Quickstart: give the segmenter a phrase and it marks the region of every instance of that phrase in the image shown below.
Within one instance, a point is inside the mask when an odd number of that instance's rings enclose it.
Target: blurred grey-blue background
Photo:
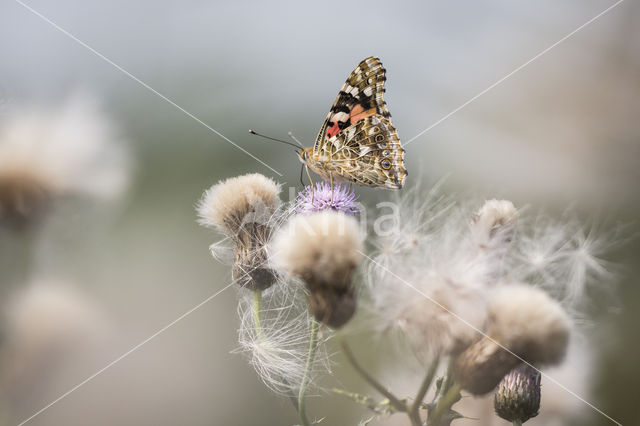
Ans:
[[[360,60],[372,54],[381,58],[387,70],[386,101],[403,142],[429,129],[406,145],[410,185],[419,179],[431,184],[446,174],[448,190],[470,192],[485,198],[506,197],[517,203],[560,212],[572,206],[586,217],[631,224],[627,237],[638,230],[640,167],[640,6],[631,0],[621,3],[521,69],[523,65],[615,3],[602,0],[543,1],[357,2],[75,1],[26,1],[33,11],[13,0],[0,3],[0,125],[15,118],[24,104],[42,104],[55,111],[77,92],[90,96],[108,118],[129,151],[130,184],[123,196],[106,207],[96,201],[74,202],[56,210],[36,248],[29,276],[68,280],[104,314],[109,342],[55,371],[35,377],[37,392],[22,396],[10,424],[22,421],[229,283],[229,271],[211,259],[207,247],[217,236],[195,224],[194,205],[204,190],[221,178],[260,171],[288,186],[299,183],[299,163],[290,147],[249,136],[247,128],[284,139],[289,130],[310,147],[341,84]],[[286,399],[270,394],[241,355],[230,353],[236,346],[236,296],[230,288],[29,422],[33,425],[187,424],[192,425],[295,424],[296,416]],[[617,301],[603,301],[591,331],[598,345],[589,349],[593,361],[591,385],[577,385],[592,403],[625,425],[638,420],[637,408],[640,293],[637,287],[639,242],[634,240],[608,253],[622,279]],[[356,424],[361,414],[337,397],[311,401],[311,412],[327,416],[326,424]],[[20,272],[14,261],[18,243],[14,234],[2,233],[0,247],[2,286],[14,289]],[[131,77],[133,76],[268,164],[267,168]],[[605,418],[578,401],[576,410],[587,418],[578,424],[608,424]],[[357,390],[362,383],[337,367],[345,382]],[[439,121],[481,93],[479,97],[443,121]],[[1,303],[10,299],[11,292],[3,290]],[[364,200],[378,194],[362,190]]]

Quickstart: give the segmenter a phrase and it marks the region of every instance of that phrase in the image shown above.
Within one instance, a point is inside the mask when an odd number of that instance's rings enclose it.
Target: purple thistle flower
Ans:
[[[333,197],[330,183],[325,182],[315,183],[313,192],[310,185],[305,187],[303,191],[299,192],[296,202],[296,210],[300,213],[306,213],[317,212],[330,209],[339,211],[349,215],[359,215],[362,209],[362,205],[357,201],[358,195],[345,184],[334,184],[333,191]]]

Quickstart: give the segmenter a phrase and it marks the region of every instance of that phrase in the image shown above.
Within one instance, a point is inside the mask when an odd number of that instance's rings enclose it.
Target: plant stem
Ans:
[[[405,402],[402,401],[395,396],[369,374],[358,362],[349,347],[344,340],[340,339],[340,343],[341,347],[348,360],[354,368],[368,383],[389,400],[390,404],[398,411],[404,412],[408,412],[408,408]]]
[[[448,390],[438,399],[435,407],[432,412],[429,413],[427,425],[430,426],[439,426],[443,416],[446,412],[450,410],[451,406],[460,399],[460,391],[461,389],[459,385],[455,383],[452,383]]]
[[[318,348],[318,342],[317,342],[319,327],[319,322],[314,319],[312,319],[310,334],[309,349],[305,370],[298,396],[298,411],[300,420],[303,426],[309,426],[310,424],[306,416],[305,408],[305,394],[309,382],[314,359]]]
[[[522,421],[521,421],[517,419],[513,421],[513,426],[522,426]]]
[[[434,402],[437,403],[439,399],[443,397],[452,385],[453,383],[453,370],[454,368],[453,363],[453,359],[450,359],[447,368],[442,384],[439,389],[434,399]]]
[[[423,400],[432,382],[436,372],[439,363],[439,359],[437,357],[432,363],[424,379],[413,403],[409,408],[408,414],[414,424],[417,420],[419,425],[423,423],[420,417],[419,410]]]

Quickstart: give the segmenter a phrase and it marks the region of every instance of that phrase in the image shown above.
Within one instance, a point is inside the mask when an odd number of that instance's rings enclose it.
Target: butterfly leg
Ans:
[[[312,205],[314,202],[314,185],[309,172],[308,166],[305,163],[304,165],[305,169],[309,180],[312,192]]]
[[[330,173],[329,172],[330,176],[331,196],[331,203],[333,203],[334,190],[333,175],[331,171]]]

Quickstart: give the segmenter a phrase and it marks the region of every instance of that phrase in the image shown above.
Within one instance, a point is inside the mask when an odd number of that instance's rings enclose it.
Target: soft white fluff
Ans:
[[[380,216],[373,222],[377,236],[371,240],[376,249],[368,263],[367,279],[371,301],[367,306],[379,331],[401,330],[418,353],[435,354],[455,353],[482,337],[481,332],[487,332],[494,312],[490,306],[503,290],[493,291],[507,282],[520,282],[540,289],[528,289],[541,305],[538,312],[528,312],[525,320],[513,324],[505,336],[520,334],[537,342],[543,338],[554,338],[555,346],[551,344],[549,353],[534,353],[538,362],[552,362],[561,358],[567,315],[562,309],[572,310],[584,298],[587,285],[606,287],[611,280],[599,256],[608,245],[591,232],[585,234],[574,220],[552,221],[518,211],[509,200],[490,200],[479,205],[469,201],[456,203],[441,195],[438,186],[425,193],[416,188],[398,195],[392,207],[378,210]],[[540,320],[549,335],[533,335],[531,321]],[[505,308],[505,312],[512,312],[513,308]],[[552,302],[553,297],[561,303]]]
[[[58,345],[62,345],[79,338],[91,338],[91,334],[106,325],[103,315],[95,305],[71,287],[54,282],[38,282],[30,285],[13,298],[6,309],[6,337],[14,344],[20,346],[27,351]]]
[[[306,306],[306,296],[302,287],[294,283],[279,282],[262,293],[262,303],[260,328],[256,330],[256,312],[254,308],[254,292],[241,290],[238,310],[241,322],[239,330],[239,351],[247,354],[252,365],[266,386],[278,393],[287,396],[296,395],[304,375],[309,349],[309,331],[312,317]],[[326,350],[325,340],[331,335],[326,333],[320,341],[311,371],[311,386],[317,386],[313,378],[319,373],[328,371],[330,367],[329,356]]]
[[[518,212],[512,202],[507,200],[498,200],[495,199],[486,201],[482,207],[473,215],[471,229],[478,244],[484,247],[488,246],[495,242],[502,243],[501,239],[510,238],[518,217]]]
[[[549,425],[558,426],[565,425],[576,419],[582,419],[585,414],[585,406],[583,402],[557,384],[552,381],[556,381],[584,399],[589,400],[590,394],[590,383],[594,365],[592,355],[594,341],[588,341],[577,333],[572,333],[566,360],[559,366],[541,369],[543,373],[549,377],[542,377],[541,408],[539,415],[530,423],[537,425]],[[477,425],[477,420],[470,420],[474,418],[483,418],[483,425],[490,426],[502,426],[506,422],[496,416],[482,417],[493,411],[494,394],[489,392],[486,398],[463,398],[457,406],[456,411],[463,413],[471,419],[459,419],[459,424],[465,426],[472,426]]]
[[[311,274],[315,280],[326,282],[332,282],[336,276],[347,270],[353,270],[361,262],[363,250],[363,237],[360,231],[358,223],[354,218],[335,211],[325,211],[308,215],[296,215],[277,233],[271,246],[271,257],[275,267],[295,275],[304,276]]]
[[[244,222],[250,221],[264,224],[268,222],[280,205],[279,193],[281,188],[275,181],[261,174],[253,173],[224,180],[210,187],[204,194],[197,206],[197,211],[199,218],[199,223],[205,226],[214,227],[226,233],[235,233],[238,227]]]
[[[572,322],[560,304],[552,299],[542,290],[521,284],[514,284],[498,288],[493,292],[489,306],[489,315],[491,319],[488,334],[505,347],[531,363],[538,365],[553,365],[562,361],[566,352]]]
[[[18,399],[32,397],[33,393],[46,377],[62,365],[75,359],[76,355],[97,349],[105,342],[111,332],[107,318],[97,305],[72,287],[52,281],[41,281],[30,284],[9,300],[4,308],[2,349],[0,360],[1,379],[6,389],[13,397]]]
[[[456,378],[465,390],[475,395],[483,395],[492,391],[510,370],[525,361],[536,366],[557,364],[563,359],[568,346],[571,322],[559,303],[550,298],[544,291],[522,284],[512,284],[497,288],[493,292],[488,306],[489,312],[489,325],[485,336],[470,346],[455,359]]]
[[[395,219],[396,225],[373,241],[378,249],[369,261],[367,279],[369,283],[372,302],[369,310],[373,317],[372,322],[382,331],[393,329],[402,331],[421,358],[429,359],[434,355],[447,354],[460,351],[477,339],[478,335],[477,329],[483,330],[486,322],[486,289],[492,285],[499,265],[499,258],[494,251],[480,249],[474,238],[470,226],[473,210],[459,206],[441,195],[436,188],[425,195],[415,189],[398,198]]]
[[[546,216],[528,218],[519,228],[517,242],[510,254],[510,267],[517,275],[518,279],[542,288],[570,310],[580,310],[590,303],[588,295],[596,295],[600,297],[610,297],[616,277],[609,270],[609,264],[602,258],[608,250],[622,239],[622,234],[598,232],[596,228],[583,226],[574,218],[553,219]],[[615,231],[625,232],[621,229]]]
[[[77,94],[61,105],[53,107],[32,106],[18,107],[10,120],[0,127],[0,179],[26,179],[35,183],[50,196],[73,194],[81,194],[104,198],[111,198],[121,193],[128,181],[129,162],[121,138],[113,123],[104,116],[93,99],[85,94]]]
[[[483,395],[494,389],[506,374],[523,360],[536,366],[557,364],[563,359],[568,345],[571,323],[567,315],[559,304],[548,296],[544,291],[521,284],[511,284],[496,288],[491,293],[488,305],[489,320],[486,335],[470,346],[455,359],[456,378],[464,389],[475,395]]]

